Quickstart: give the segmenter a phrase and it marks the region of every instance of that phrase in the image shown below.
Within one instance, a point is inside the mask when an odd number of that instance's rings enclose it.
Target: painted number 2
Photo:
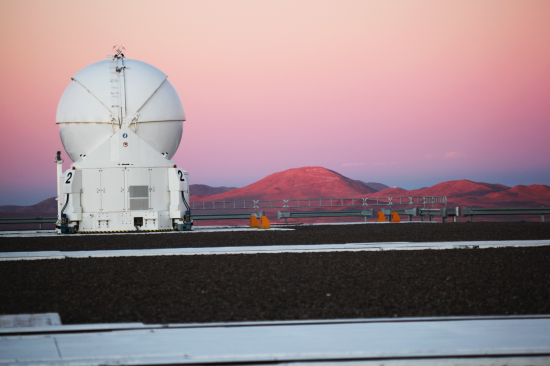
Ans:
[[[72,172],[69,172],[67,175],[67,179],[65,183],[68,184],[72,183],[70,181],[70,180],[72,177]]]
[[[183,173],[182,171],[178,171],[179,176],[180,180],[181,181],[185,181],[183,177]]]

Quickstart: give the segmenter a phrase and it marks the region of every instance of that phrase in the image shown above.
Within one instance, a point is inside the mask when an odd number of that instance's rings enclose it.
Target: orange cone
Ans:
[[[261,216],[261,225],[260,229],[270,229],[270,223],[266,216]]]
[[[392,212],[391,218],[391,222],[400,222],[400,217],[397,212]]]
[[[260,224],[256,216],[252,215],[250,217],[250,224],[249,228],[260,228]]]
[[[377,222],[385,222],[386,220],[386,218],[382,211],[379,211],[378,214],[378,218]]]

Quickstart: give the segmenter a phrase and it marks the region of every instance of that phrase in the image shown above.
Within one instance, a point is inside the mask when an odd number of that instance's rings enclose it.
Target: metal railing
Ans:
[[[285,225],[288,218],[295,218],[330,217],[363,217],[365,222],[367,222],[367,217],[374,217],[374,209],[370,209],[366,210],[342,211],[281,211],[277,211],[277,219],[285,218]]]
[[[296,200],[296,206],[289,204],[291,200],[235,201],[231,202],[255,202],[255,207],[245,207],[256,209],[250,212],[192,214],[193,220],[215,220],[238,219],[249,219],[252,215],[258,218],[266,214],[264,210],[258,211],[260,204],[265,203],[270,204],[265,208],[285,208],[287,211],[277,211],[277,219],[285,219],[285,224],[288,218],[344,217],[363,217],[366,223],[366,218],[374,216],[374,209],[367,209],[362,205],[355,204],[356,201],[367,202],[362,199],[323,199]],[[469,217],[473,223],[473,216],[504,215],[541,215],[541,222],[545,222],[544,215],[550,214],[550,207],[530,208],[475,208],[445,207],[439,209],[419,207],[414,207],[403,209],[381,209],[382,213],[389,217],[393,211],[401,215],[408,215],[411,222],[413,216],[421,216],[423,222],[426,215],[432,222],[435,215],[441,215],[445,223],[448,217],[452,217],[455,223],[457,216]],[[25,218],[0,218],[0,224],[17,224],[38,223],[42,230],[42,224],[47,223],[53,224],[57,223],[57,217],[27,217]],[[323,207],[350,207],[355,205],[359,210],[348,211],[328,210],[288,211],[288,208],[300,207],[313,209]],[[273,202],[283,202],[283,206],[275,206]],[[445,201],[436,201],[432,204],[442,204],[447,201],[445,197]],[[376,202],[379,206],[389,204],[385,203]],[[299,203],[301,201],[308,201],[307,205]],[[323,201],[327,201],[331,203],[323,206]],[[394,205],[398,205],[393,199]],[[351,200],[347,204],[346,200]]]
[[[251,216],[254,216],[259,219],[265,215],[265,211],[259,211],[255,212],[251,212],[229,213],[220,213],[198,214],[194,214],[190,216],[194,220],[216,220],[239,219],[250,219]]]
[[[541,215],[541,222],[544,222],[544,214],[550,214],[550,207],[530,208],[466,208],[466,207],[462,209],[462,216],[470,218],[470,222],[473,222],[473,216],[482,215]]]
[[[274,209],[305,208],[336,207],[354,207],[381,206],[408,205],[412,207],[415,205],[421,205],[425,208],[430,205],[434,208],[434,205],[447,205],[447,196],[429,196],[427,197],[389,197],[367,198],[325,198],[265,200],[215,201],[190,202],[191,210],[216,210],[239,209]]]
[[[39,225],[39,229],[42,229],[42,224],[47,223],[51,223],[55,224],[56,223],[58,218],[56,217],[27,217],[25,218],[0,218],[0,224],[17,224],[38,223]]]
[[[407,215],[410,222],[411,220],[412,222],[412,216],[418,216],[420,208],[418,207],[412,207],[414,208],[402,209],[381,209],[381,211],[384,215],[388,217],[388,221],[389,220],[392,212],[395,212],[400,215]]]

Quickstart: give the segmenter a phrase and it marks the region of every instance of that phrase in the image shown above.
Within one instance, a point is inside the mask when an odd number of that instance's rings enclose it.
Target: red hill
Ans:
[[[408,197],[410,192],[406,190],[398,187],[394,187],[392,188],[388,188],[377,192],[368,196],[369,197]]]
[[[230,191],[234,189],[236,189],[236,187],[224,187],[226,186],[218,187],[212,187],[207,185],[199,184],[192,184],[189,186],[190,196],[209,195],[224,193]]]
[[[4,215],[1,217],[15,217],[20,213],[52,213],[57,216],[57,202],[55,197],[52,197],[31,206],[17,206],[13,205],[5,206],[0,206],[0,212],[12,213],[9,215]],[[23,215],[22,217],[27,217],[27,215]]]
[[[429,196],[447,196],[450,206],[477,207],[530,207],[543,206],[550,207],[550,187],[545,185],[516,186],[512,188],[499,184],[494,184],[464,180],[449,181],[438,184],[431,187],[408,191],[398,187],[388,188],[378,191],[362,182],[350,179],[336,172],[320,167],[302,167],[272,174],[254,183],[242,188],[220,187],[211,187],[203,185],[191,185],[192,194],[191,201],[223,201],[275,199],[334,198],[359,198]],[[31,206],[0,206],[0,217],[56,216],[57,211],[55,198],[51,198]]]
[[[400,188],[392,188],[381,191],[368,197],[398,197],[446,196],[450,205],[473,207],[523,207],[550,206],[550,187],[543,185],[535,185],[527,186],[519,185],[512,188],[499,184],[494,184],[464,180],[458,180],[445,182],[426,188],[407,191]]]
[[[210,201],[260,199],[316,198],[365,197],[376,193],[376,190],[333,171],[320,167],[304,167],[302,168],[290,169],[285,171],[272,174],[252,184],[242,188],[235,189],[225,193],[200,198]],[[191,200],[195,201],[197,200],[194,196]]]
[[[517,207],[522,206],[527,207],[546,206],[546,207],[550,206],[550,187],[543,185],[529,185],[531,186],[518,185],[506,191],[488,194],[482,198],[481,202],[492,203],[496,206],[501,207]],[[479,202],[473,202],[471,203],[479,205]]]
[[[367,186],[362,182],[353,180],[333,171],[320,167],[303,167],[272,174],[257,182],[245,187],[236,189],[220,194],[204,196],[192,196],[191,201],[226,201],[260,199],[286,199],[366,197],[372,198],[381,197],[411,197],[434,196],[446,196],[450,205],[477,207],[519,207],[550,206],[550,187],[544,185],[518,186],[511,188],[501,184],[495,184],[465,180],[457,180],[440,183],[430,187],[408,191],[399,187],[389,188],[379,191]]]
[[[450,181],[437,184],[431,187],[409,191],[409,194],[413,196],[450,196],[454,197],[477,196],[483,196],[490,193],[505,191],[511,188],[500,184],[494,184],[479,182],[475,182],[468,180],[457,180],[455,181]]]

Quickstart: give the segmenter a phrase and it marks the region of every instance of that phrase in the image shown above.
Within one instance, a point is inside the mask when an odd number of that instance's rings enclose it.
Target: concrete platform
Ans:
[[[463,365],[547,365],[550,361],[550,315],[536,316],[366,319],[346,320],[187,324],[147,325],[139,324],[111,324],[22,328],[0,331],[0,365],[33,365],[196,364],[310,364],[381,365],[426,364]]]
[[[66,238],[82,236],[122,235],[144,235],[167,234],[188,234],[201,233],[224,232],[230,232],[254,230],[261,232],[265,232],[267,230],[249,229],[247,225],[225,225],[221,226],[217,225],[215,226],[194,226],[194,231],[169,231],[149,232],[145,231],[118,233],[114,232],[110,233],[81,233],[60,235],[62,234],[56,234],[54,230],[35,230],[13,231],[0,231],[0,238],[5,237],[55,237]],[[332,225],[336,226],[347,225],[382,225],[389,224],[394,225],[397,223],[383,222],[341,222],[337,223],[315,223],[287,224],[271,223],[271,231],[284,231],[293,230],[297,226],[321,226]],[[441,222],[431,221],[404,221],[399,224],[441,224]]]
[[[0,315],[0,334],[2,329],[11,328],[29,328],[49,326],[61,326],[61,321],[58,313],[43,313],[41,314],[27,314],[5,315]],[[12,330],[8,330],[9,333]]]
[[[52,237],[67,238],[83,236],[93,236],[100,237],[106,235],[147,235],[170,234],[178,235],[185,234],[193,234],[209,232],[227,232],[242,231],[255,230],[259,232],[264,232],[267,230],[249,229],[248,226],[198,226],[192,231],[160,231],[154,232],[140,231],[119,233],[115,232],[103,233],[91,233],[63,234],[58,234],[53,230],[38,230],[16,231],[0,231],[0,238],[6,237]],[[283,231],[293,230],[292,228],[285,226],[275,226],[268,230]]]
[[[231,247],[150,249],[120,250],[76,251],[46,251],[24,252],[0,252],[0,261],[29,260],[52,259],[79,258],[124,257],[185,255],[215,255],[238,254],[283,253],[298,253],[364,251],[401,250],[473,249],[515,247],[534,247],[550,245],[550,240],[520,240],[516,241],[474,241],[452,242],[427,242],[423,243],[411,242],[367,243],[332,244],[308,245],[255,246]]]

